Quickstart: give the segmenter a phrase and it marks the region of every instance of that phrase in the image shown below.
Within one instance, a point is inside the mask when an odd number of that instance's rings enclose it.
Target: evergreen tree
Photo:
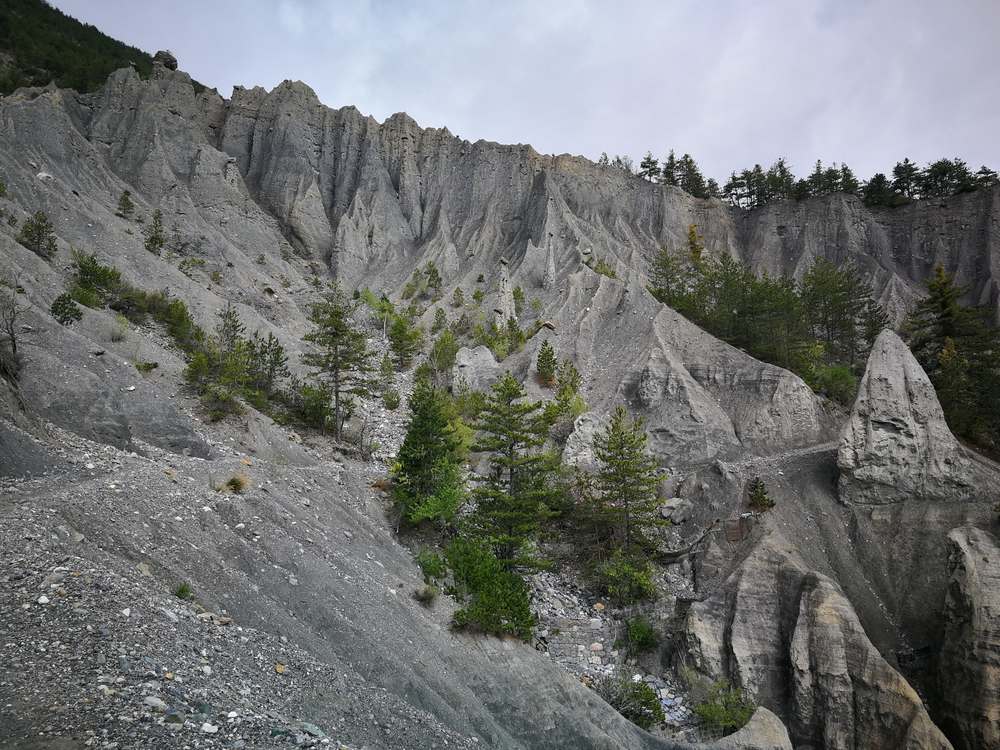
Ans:
[[[390,346],[397,363],[398,369],[405,369],[409,367],[413,359],[420,350],[423,344],[423,332],[412,320],[409,315],[394,315],[388,331]]]
[[[678,182],[680,187],[690,194],[696,197],[703,198],[708,197],[706,185],[704,178],[694,159],[690,155],[685,153],[681,158],[679,165],[679,169]]]
[[[905,202],[905,198],[895,191],[892,185],[883,173],[877,173],[863,186],[862,195],[865,205],[871,207],[890,207],[896,205],[900,202]]]
[[[431,329],[431,333],[437,333],[443,329],[447,324],[447,318],[443,308],[436,308],[434,318]]]
[[[755,477],[750,483],[748,491],[748,505],[754,512],[761,513],[773,508],[775,503],[770,497],[764,483],[760,477]]]
[[[842,163],[840,168],[839,177],[839,185],[840,191],[853,195],[858,195],[861,187],[859,182],[851,169],[847,165]]]
[[[1000,405],[995,395],[1000,392],[1000,336],[997,329],[990,325],[986,310],[967,307],[959,302],[965,291],[954,283],[954,278],[938,265],[932,278],[927,281],[928,294],[912,312],[905,327],[913,353],[934,384],[950,427],[957,433],[990,450],[996,450],[1000,444]]]
[[[46,214],[42,211],[37,211],[24,222],[16,238],[19,243],[40,257],[46,259],[51,258],[57,251],[56,240],[52,223]]]
[[[456,308],[462,308],[465,303],[465,296],[463,291],[460,287],[456,287],[453,294],[452,301],[452,306]]]
[[[416,523],[426,519],[448,524],[453,520],[465,497],[461,466],[460,442],[450,421],[449,402],[444,392],[436,388],[425,378],[417,378],[409,403],[409,420],[405,437],[397,455],[392,494],[408,521]]]
[[[638,176],[651,182],[655,182],[659,179],[661,172],[657,159],[653,156],[651,152],[647,152],[645,156],[640,163]]]
[[[696,224],[690,224],[688,228],[687,237],[687,244],[688,254],[691,264],[696,268],[700,267],[703,263],[704,249],[704,244],[702,238],[698,235]]]
[[[717,181],[713,178],[708,178],[706,185],[706,192],[710,198],[722,199],[724,196],[722,191]]]
[[[271,396],[278,381],[291,375],[287,366],[288,357],[283,347],[273,333],[268,333],[266,340],[256,331],[250,341],[249,374],[252,386],[267,397]]]
[[[661,173],[661,182],[666,185],[679,186],[679,166],[673,150],[671,149],[666,160],[664,161]]]
[[[599,512],[608,527],[614,529],[616,546],[628,555],[649,550],[654,544],[649,535],[654,528],[664,523],[659,514],[657,491],[658,480],[656,463],[649,455],[646,448],[647,437],[641,419],[630,420],[624,407],[617,407],[606,430],[594,436],[594,453],[598,463],[596,486]]]
[[[984,165],[975,173],[975,179],[978,187],[990,187],[998,183],[998,173]]]
[[[540,383],[548,387],[553,385],[555,382],[557,362],[554,350],[548,340],[544,340],[539,351],[536,362],[536,369]]]
[[[352,317],[358,305],[335,283],[322,301],[311,306],[310,321],[317,327],[303,338],[318,347],[319,352],[310,352],[303,357],[303,362],[317,369],[317,374],[327,380],[333,400],[334,437],[341,440],[343,425],[352,410],[354,396],[370,395],[371,390],[370,375],[372,354],[368,351],[365,334],[354,325]]]
[[[117,208],[117,213],[120,217],[129,219],[134,211],[134,204],[131,198],[130,190],[124,190],[120,197]]]
[[[810,175],[807,181],[809,186],[809,196],[815,196],[824,194],[825,178],[825,173],[821,161],[817,160],[813,171]]]
[[[554,498],[556,464],[552,456],[542,450],[549,428],[543,416],[541,403],[525,401],[523,388],[508,371],[492,387],[476,426],[480,437],[474,450],[490,453],[490,470],[487,476],[480,478],[474,494],[478,505],[471,521],[476,534],[487,541],[497,558],[508,569],[535,564],[526,549],[537,533],[540,522],[547,513],[547,505]]]
[[[953,160],[941,159],[930,164],[919,176],[918,181],[921,197],[947,197],[975,190],[977,186],[975,177],[968,168],[965,162],[957,158]]]
[[[457,353],[460,346],[453,333],[446,329],[441,333],[432,346],[427,360],[432,370],[436,384],[443,386],[449,381],[451,371],[456,361]]]
[[[795,184],[795,178],[783,157],[779,157],[776,161],[768,170],[766,174],[767,188],[769,199],[783,200],[792,197]]]
[[[150,225],[144,229],[144,246],[146,250],[156,255],[160,254],[165,244],[166,240],[163,224],[161,211],[158,209],[154,211]]]
[[[395,368],[391,356],[386,352],[380,360],[379,369],[378,386],[379,390],[383,395],[390,390],[395,389]]]
[[[909,199],[920,197],[918,191],[919,186],[920,168],[906,157],[902,162],[897,162],[893,169],[893,180],[892,185],[893,189]]]

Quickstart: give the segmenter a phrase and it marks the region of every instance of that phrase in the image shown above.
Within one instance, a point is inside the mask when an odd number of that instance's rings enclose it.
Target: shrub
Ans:
[[[477,278],[477,283],[484,283],[485,279],[483,274],[479,274]]]
[[[414,591],[413,598],[424,606],[429,607],[433,604],[438,594],[438,589],[432,585],[428,584]]]
[[[852,404],[856,394],[858,379],[847,365],[817,366],[810,385],[816,390],[820,391],[831,399],[843,405],[848,406]]]
[[[147,374],[151,372],[158,367],[158,362],[137,361],[139,362],[134,363],[136,368],[140,373]]]
[[[383,395],[383,403],[385,407],[391,411],[396,410],[400,405],[401,400],[399,392],[394,388],[388,388]]]
[[[245,475],[241,474],[236,474],[228,479],[225,484],[225,488],[235,494],[242,494],[245,490],[249,488],[250,482],[249,478]]]
[[[642,728],[648,730],[653,726],[665,722],[665,717],[659,699],[654,689],[644,681],[634,681],[623,675],[609,675],[599,678],[594,685],[594,689],[603,699],[623,716]]]
[[[625,632],[620,644],[629,656],[634,657],[638,655],[655,649],[659,643],[659,639],[652,625],[646,618],[640,616],[625,621]]]
[[[82,319],[83,314],[68,292],[56,297],[50,307],[50,311],[54,318],[63,326],[69,326]]]
[[[483,542],[459,537],[449,545],[446,555],[455,581],[454,592],[465,604],[454,614],[453,626],[457,629],[465,629],[500,636],[511,635],[527,641],[536,622],[531,610],[528,587],[518,575],[506,569]]]
[[[425,583],[429,584],[436,580],[443,580],[447,574],[447,564],[444,558],[438,553],[428,549],[421,549],[417,554],[415,559],[423,574]]]
[[[619,551],[608,560],[598,565],[595,571],[595,582],[600,590],[617,606],[624,606],[643,600],[655,599],[657,594],[650,565],[647,561],[629,558]]]
[[[515,309],[515,316],[520,317],[523,311],[525,302],[525,294],[521,286],[515,286],[512,293]]]
[[[472,298],[477,306],[481,304],[485,296],[484,292],[480,289],[476,289],[473,294]]]
[[[203,389],[201,396],[201,402],[206,409],[210,421],[217,422],[230,415],[243,413],[243,408],[236,394],[233,390],[224,385],[212,382]]]
[[[181,582],[174,588],[173,593],[177,598],[184,600],[190,600],[193,596],[193,591],[190,585],[186,582]]]
[[[695,705],[693,710],[704,726],[712,731],[724,734],[730,734],[742,728],[750,719],[756,707],[740,689],[731,686],[724,680],[712,684],[706,697]]]
[[[264,265],[266,264],[266,260],[264,255],[263,254],[259,254],[256,259],[256,263],[260,265]]]
[[[37,255],[45,259],[51,258],[57,251],[56,239],[51,221],[43,211],[37,211],[24,222],[16,238],[19,243]]]
[[[592,266],[593,270],[597,273],[613,279],[617,278],[614,268],[602,259],[598,259]]]

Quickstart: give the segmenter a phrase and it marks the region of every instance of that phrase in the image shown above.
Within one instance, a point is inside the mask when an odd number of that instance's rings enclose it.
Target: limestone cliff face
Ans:
[[[976,527],[960,527],[947,535],[950,546],[950,578],[944,605],[945,625],[938,669],[939,675],[942,724],[960,750],[1000,747],[1000,550],[992,534]]]
[[[953,747],[927,715],[918,694],[882,657],[869,640],[852,607],[837,585],[825,576],[806,569],[792,546],[774,531],[760,541],[735,572],[707,600],[692,605],[685,624],[686,653],[692,667],[715,678],[728,678],[784,720],[795,747],[835,750],[945,750]]]
[[[967,499],[976,492],[970,460],[949,429],[932,384],[904,342],[893,332],[887,330],[880,334],[873,347],[850,418],[842,437],[838,455],[842,493],[854,502],[885,503],[908,499]]]

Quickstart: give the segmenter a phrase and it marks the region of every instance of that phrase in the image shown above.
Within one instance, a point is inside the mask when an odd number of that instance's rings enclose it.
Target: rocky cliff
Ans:
[[[669,571],[699,589],[675,649],[708,675],[733,679],[767,706],[726,747],[787,747],[810,747],[895,749],[965,747],[995,740],[995,703],[972,698],[994,688],[995,629],[988,564],[980,563],[997,469],[960,446],[948,431],[928,380],[893,333],[880,337],[850,416],[818,398],[798,377],[724,344],[652,299],[645,288],[646,261],[662,246],[681,246],[689,225],[697,224],[709,250],[747,259],[759,269],[800,275],[815,256],[858,262],[897,314],[918,294],[921,280],[938,261],[970,286],[970,298],[997,306],[999,189],[874,213],[845,195],[778,204],[747,214],[572,157],[539,155],[529,147],[467,142],[398,114],[381,124],[351,108],[329,109],[302,83],[236,90],[229,100],[195,87],[185,73],[159,63],[148,80],[122,69],[92,96],[53,88],[22,90],[0,100],[0,170],[8,192],[0,207],[19,222],[38,209],[51,216],[58,239],[56,257],[46,262],[14,241],[15,228],[0,223],[0,271],[23,292],[26,360],[19,401],[5,388],[0,396],[0,474],[4,479],[3,625],[27,635],[17,643],[18,678],[0,680],[0,690],[41,691],[15,727],[23,739],[43,723],[42,708],[92,684],[105,685],[78,727],[96,733],[104,715],[128,716],[107,740],[136,744],[135,723],[167,746],[193,740],[155,716],[159,700],[211,722],[233,719],[219,737],[277,746],[317,725],[356,746],[671,747],[677,744],[640,732],[530,647],[451,635],[445,610],[426,612],[408,597],[420,576],[388,528],[378,499],[367,486],[376,471],[290,433],[253,412],[231,425],[207,425],[181,384],[183,356],[152,326],[117,334],[109,311],[87,310],[72,329],[56,325],[47,308],[66,285],[72,249],[95,253],[140,288],[169,288],[207,329],[230,301],[250,328],[278,336],[298,368],[308,306],[329,277],[396,295],[414,270],[433,260],[443,276],[442,293],[483,291],[483,311],[509,315],[519,285],[544,325],[520,353],[497,363],[486,349],[462,351],[455,373],[482,387],[504,367],[527,381],[542,339],[579,367],[589,408],[569,446],[583,456],[593,427],[615,403],[644,416],[656,456],[674,469],[689,518],[669,533],[688,544],[716,520],[738,517],[747,480],[764,475],[778,506],[735,542],[717,531]],[[115,214],[125,189],[146,221],[159,208],[168,232],[168,252],[158,257],[142,248],[142,225]],[[245,629],[240,637],[211,620],[165,596],[180,579],[192,582],[205,608]],[[80,638],[88,645],[72,669],[38,658],[39,648]],[[249,472],[254,488],[243,498],[212,491],[218,476]],[[380,439],[398,439],[398,417],[370,404]],[[88,677],[55,698],[31,682],[34,669],[54,686],[77,674]],[[939,698],[947,674],[959,675],[967,702]],[[901,653],[932,653],[937,669],[906,666]],[[169,648],[141,653],[145,642],[170,643],[192,657],[175,661]],[[162,673],[179,668],[193,689],[176,691]],[[271,678],[278,657],[300,667]],[[156,371],[141,376],[136,362],[157,362]],[[210,677],[231,662],[229,682]],[[258,651],[240,654],[244,636]]]

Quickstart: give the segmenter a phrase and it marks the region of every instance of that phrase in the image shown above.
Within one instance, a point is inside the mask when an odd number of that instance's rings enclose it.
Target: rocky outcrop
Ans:
[[[773,531],[764,537],[723,585],[706,600],[691,605],[685,624],[685,654],[693,668],[713,678],[727,678],[783,719],[795,746],[843,750],[945,750],[952,746],[932,722],[914,689],[890,666],[869,641],[849,601],[830,579],[805,567],[790,544]]]
[[[972,482],[970,461],[948,427],[932,384],[906,345],[894,332],[887,330],[879,335],[872,349],[851,415],[842,437],[838,455],[842,496],[854,503],[877,504],[897,502],[909,499],[932,499],[955,500],[968,499],[976,491]]]
[[[950,576],[944,606],[945,623],[938,666],[941,724],[959,750],[1000,747],[1000,550],[995,537],[984,530],[972,527],[961,527],[947,535],[950,546]]]
[[[787,730],[778,717],[765,708],[758,707],[747,724],[735,733],[731,734],[712,744],[708,750],[794,750]]]
[[[481,345],[474,348],[462,347],[457,353],[452,372],[452,382],[461,387],[466,387],[473,390],[487,391],[493,383],[502,373],[502,369],[488,347]]]

